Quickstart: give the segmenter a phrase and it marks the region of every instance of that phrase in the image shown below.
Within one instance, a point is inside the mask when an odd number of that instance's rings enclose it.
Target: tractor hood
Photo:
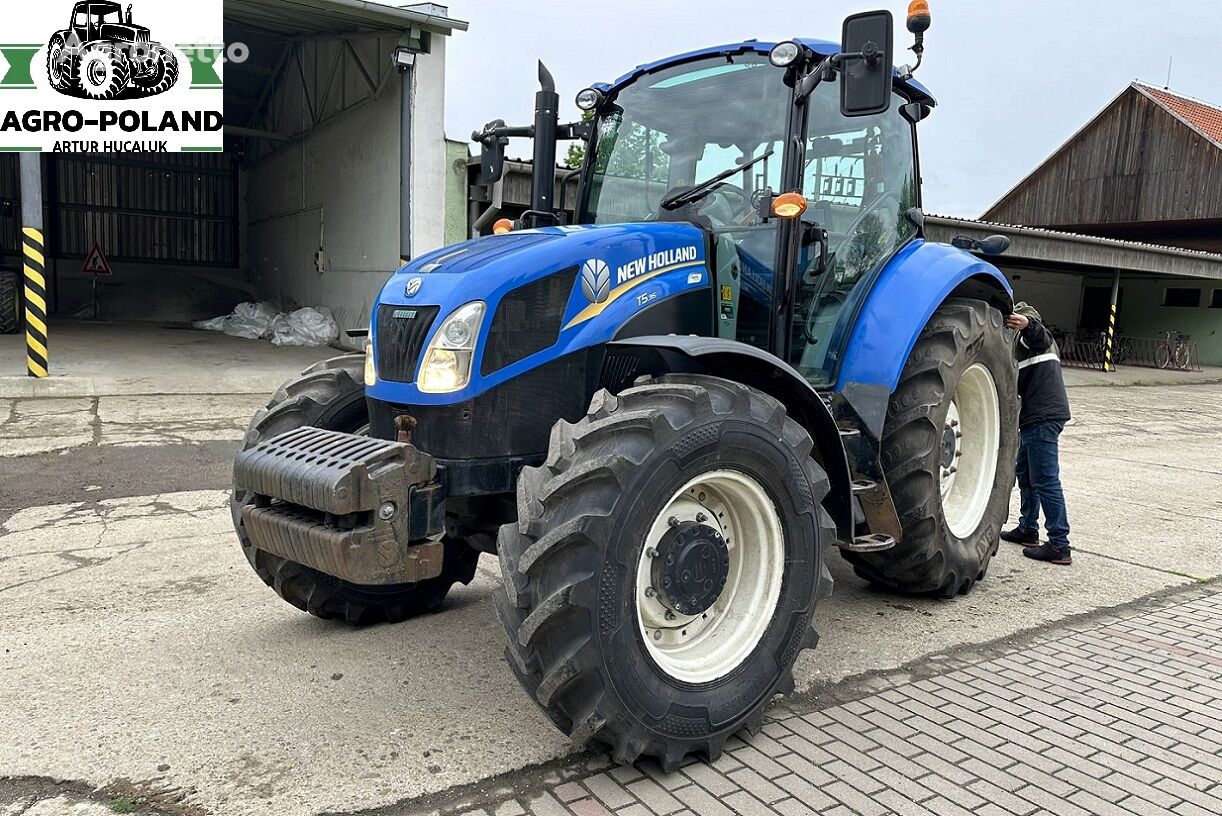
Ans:
[[[553,227],[479,238],[423,255],[400,268],[383,288],[372,318],[375,357],[389,352],[389,338],[407,330],[395,320],[416,320],[420,314],[432,320],[422,343],[419,358],[446,318],[462,305],[480,300],[487,306],[476,344],[475,370],[468,386],[459,392],[443,395],[422,393],[411,383],[380,379],[368,392],[375,398],[407,404],[447,404],[468,399],[512,377],[567,354],[612,340],[620,327],[643,308],[688,290],[710,286],[703,233],[692,225],[679,223],[637,223],[616,225]],[[496,336],[496,364],[482,365],[490,331]],[[504,346],[524,349],[528,352],[516,359]]]
[[[148,42],[150,38],[150,29],[141,25],[129,24],[106,23],[99,27],[100,39],[113,40],[123,42]]]

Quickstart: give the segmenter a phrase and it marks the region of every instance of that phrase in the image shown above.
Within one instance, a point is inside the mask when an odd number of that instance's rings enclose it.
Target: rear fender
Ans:
[[[776,357],[752,346],[732,340],[706,337],[668,335],[633,337],[608,343],[608,353],[636,356],[638,363],[634,373],[655,376],[667,373],[700,373],[733,380],[755,388],[774,397],[785,406],[789,415],[809,432],[815,444],[815,456],[829,477],[831,489],[823,504],[836,523],[838,538],[851,542],[854,533],[851,476],[839,429],[827,405],[800,373]]]

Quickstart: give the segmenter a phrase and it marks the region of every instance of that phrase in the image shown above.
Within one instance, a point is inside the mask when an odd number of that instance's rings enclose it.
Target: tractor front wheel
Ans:
[[[416,614],[437,611],[454,583],[468,584],[473,578],[480,553],[461,538],[446,538],[442,575],[412,584],[380,586],[362,586],[345,581],[254,547],[244,528],[240,512],[251,496],[235,489],[231,502],[233,519],[244,554],[260,579],[288,603],[317,617],[359,624],[401,621]],[[314,427],[354,434],[368,434],[369,420],[363,385],[364,355],[346,355],[317,364],[280,387],[267,406],[255,415],[245,436],[244,449],[295,428]]]
[[[881,461],[903,531],[902,541],[893,549],[872,553],[845,553],[858,575],[884,588],[907,593],[934,593],[947,597],[968,592],[984,575],[997,548],[1015,476],[1018,406],[1016,365],[1004,329],[1002,314],[981,300],[950,299],[935,312],[913,348],[890,402],[881,441]]]
[[[162,93],[174,87],[178,80],[179,72],[179,66],[177,58],[171,51],[163,46],[157,45],[154,49],[150,58],[153,64],[150,73],[132,76],[132,84],[144,94],[150,96]]]
[[[763,708],[775,694],[793,690],[792,664],[800,651],[818,642],[811,623],[816,599],[832,589],[821,553],[834,538],[834,525],[820,503],[829,490],[827,477],[811,456],[812,439],[774,399],[741,384],[706,376],[670,375],[615,395],[600,391],[583,420],[555,425],[546,463],[523,471],[518,487],[519,521],[502,526],[497,542],[504,581],[494,600],[508,637],[507,657],[519,680],[555,724],[579,745],[594,740],[610,747],[616,760],[625,764],[647,754],[672,770],[689,754],[718,757],[727,738],[742,728],[759,729]]]
[[[120,49],[104,46],[93,45],[85,47],[80,57],[80,86],[87,97],[97,100],[113,100],[129,87],[132,70],[131,65],[126,56]]]

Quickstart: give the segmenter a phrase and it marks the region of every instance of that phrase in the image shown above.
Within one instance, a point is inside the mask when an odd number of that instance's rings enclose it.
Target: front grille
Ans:
[[[438,306],[409,306],[381,305],[378,310],[375,346],[378,376],[383,380],[408,383],[414,382],[417,365],[426,339],[439,311]]]
[[[136,43],[150,43],[150,36],[149,32],[137,32],[136,37]]]
[[[551,347],[557,341],[566,306],[573,288],[578,268],[573,267],[518,288],[507,294],[499,304],[490,329],[481,366],[481,373],[486,376],[530,355]]]

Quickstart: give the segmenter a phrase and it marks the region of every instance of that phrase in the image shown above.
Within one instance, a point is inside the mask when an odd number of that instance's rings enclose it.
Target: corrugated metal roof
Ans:
[[[467,22],[436,14],[445,8],[431,3],[400,8],[364,0],[224,0],[224,16],[227,22],[238,22],[267,32],[293,36],[332,35],[371,31],[409,30],[413,27],[439,34],[448,34],[455,30],[466,31],[468,26]]]
[[[950,216],[928,213],[926,217],[947,224],[957,223],[978,225],[996,228],[1007,232],[1016,231],[1037,236],[1073,240],[1105,246],[1155,252],[1162,254],[1173,255],[1215,262],[1222,262],[1222,254],[1165,245],[1111,238],[1039,227],[1031,227],[973,218]]]
[[[1207,137],[1218,147],[1222,149],[1222,108],[1171,91],[1150,86],[1140,82],[1133,82],[1132,86],[1152,99],[1179,119]]]

